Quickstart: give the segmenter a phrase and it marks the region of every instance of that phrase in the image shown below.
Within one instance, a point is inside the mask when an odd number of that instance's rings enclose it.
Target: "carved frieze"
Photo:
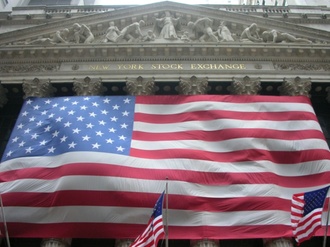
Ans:
[[[19,64],[17,65],[4,65],[0,66],[0,73],[18,73],[37,72],[45,72],[56,71],[59,69],[59,65],[51,64],[47,65],[43,64]]]
[[[148,79],[144,79],[143,77],[139,76],[138,78],[134,79],[132,79],[126,78],[126,88],[127,92],[131,95],[150,95],[154,94],[155,90],[155,85],[154,78]]]
[[[278,63],[274,63],[274,65],[275,69],[280,70],[297,70],[314,71],[330,71],[330,64],[296,64]]]
[[[245,77],[241,79],[233,78],[233,81],[230,87],[230,90],[232,94],[241,95],[257,95],[261,89],[261,85],[260,78],[252,79],[250,77],[246,76]]]
[[[208,85],[208,80],[207,76],[206,78],[199,79],[195,76],[192,76],[192,77],[188,79],[182,78],[180,76],[180,84],[179,82],[180,90],[181,94],[188,95],[196,95],[205,94],[207,93]]]
[[[302,79],[299,77],[295,77],[297,78],[292,78],[286,79],[285,77],[282,84],[279,88],[281,95],[296,96],[302,95],[310,97],[311,84],[311,80],[310,78],[306,79]]]
[[[102,79],[100,78],[93,80],[89,77],[85,77],[83,80],[77,79],[75,77],[73,84],[73,91],[77,94],[75,95],[82,96],[101,95],[106,91],[106,88],[103,86]]]
[[[47,97],[52,96],[55,91],[56,91],[54,87],[51,84],[50,80],[40,80],[37,78],[35,78],[31,81],[29,81],[23,80],[23,82],[22,86],[24,94],[24,98],[31,97]]]

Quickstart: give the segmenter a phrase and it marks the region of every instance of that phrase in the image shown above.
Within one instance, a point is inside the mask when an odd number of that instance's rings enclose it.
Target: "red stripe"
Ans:
[[[11,237],[19,237],[28,238],[32,237],[43,238],[81,238],[82,235],[86,238],[112,238],[119,239],[126,238],[133,239],[141,233],[145,229],[145,225],[110,224],[102,223],[82,223],[76,222],[74,223],[44,224],[9,223],[7,223],[9,232]],[[258,238],[269,238],[292,237],[292,231],[290,226],[280,225],[276,225],[270,226],[266,225],[254,226],[230,226],[226,227],[206,226],[189,226],[177,227],[169,225],[169,239],[219,239],[241,239],[254,238],[258,235]],[[1,231],[4,232],[3,226],[1,224]]]
[[[282,97],[274,96],[248,95],[201,95],[187,96],[181,95],[179,97],[172,95],[155,95],[151,96],[136,96],[136,104],[149,104],[153,105],[158,104],[172,105],[195,102],[201,102],[201,101],[213,103],[214,102],[243,103],[283,103],[284,106],[287,103],[301,103],[311,105],[310,99],[305,96],[280,96]]]
[[[3,194],[3,202],[5,206],[47,207],[70,206],[74,206],[78,205],[85,206],[97,206],[130,207],[134,206],[134,208],[153,208],[155,200],[153,194],[144,193],[101,191],[59,191],[61,192],[47,193],[33,193],[29,192],[21,193],[9,193]],[[273,197],[250,197],[252,196],[233,198],[215,198],[197,197],[181,195],[168,195],[169,199],[169,209],[186,210],[217,212],[244,211],[275,210],[290,211],[290,200]]]
[[[150,150],[144,150],[131,148],[131,156],[142,158],[155,159],[171,159],[178,158],[185,159],[206,160],[220,162],[236,162],[267,160],[279,164],[297,164],[301,162],[316,161],[323,159],[329,159],[330,154],[328,150],[320,150],[316,149],[314,150],[292,151],[271,151],[255,149],[227,152],[217,153],[219,152],[211,152],[199,150],[183,149]]]
[[[196,130],[176,132],[162,133],[154,133],[148,132],[134,131],[132,137],[133,140],[154,141],[181,140],[192,140],[211,141],[219,141],[230,140],[238,138],[262,138],[282,140],[293,140],[316,139],[325,140],[324,135],[321,131],[315,130],[293,131],[286,131],[263,129],[258,128],[252,129],[239,129],[233,128],[231,129],[227,129],[212,131],[206,131]]]
[[[281,112],[249,112],[245,111],[239,112],[223,110],[208,110],[206,111],[198,111],[188,112],[173,114],[156,114],[135,113],[134,118],[134,122],[159,123],[174,123],[192,121],[200,121],[217,120],[226,119],[247,120],[251,120],[255,121],[262,120],[283,121],[308,120],[312,120],[317,121],[315,114],[309,112],[289,111],[287,113]],[[241,109],[244,110],[244,108]]]
[[[52,180],[67,176],[92,176],[111,177],[132,178],[152,180],[161,180],[165,177],[167,177],[171,180],[188,182],[209,185],[218,185],[222,186],[226,185],[243,184],[273,184],[286,187],[298,188],[301,187],[322,185],[328,183],[330,175],[330,171],[319,174],[314,174],[303,176],[289,177],[291,176],[282,176],[269,172],[251,173],[241,172],[209,172],[188,170],[170,169],[135,168],[122,166],[93,163],[73,163],[54,168],[42,168],[38,167],[34,168],[28,168],[0,173],[1,182],[15,181],[19,177],[22,179],[33,179]],[[221,165],[219,164],[219,171],[220,171]]]

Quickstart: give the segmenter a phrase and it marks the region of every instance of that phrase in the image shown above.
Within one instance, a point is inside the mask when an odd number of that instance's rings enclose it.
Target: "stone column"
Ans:
[[[264,239],[263,242],[264,247],[292,247],[294,246],[293,242],[291,238],[279,238],[275,239]]]
[[[155,93],[155,85],[154,78],[149,79],[151,80],[145,79],[144,78],[140,76],[135,79],[132,79],[126,78],[126,91],[131,95],[151,95]]]
[[[188,79],[182,78],[180,76],[179,90],[181,94],[186,95],[199,95],[206,94],[208,89],[208,77],[200,79],[195,76],[190,77],[192,78],[186,78]],[[201,240],[190,240],[190,247],[219,247],[219,241],[217,240],[213,240],[203,239]]]
[[[281,95],[294,96],[304,95],[305,96],[310,97],[311,83],[311,79],[309,78],[304,80],[299,77],[295,77],[297,78],[288,79],[284,78],[282,85],[279,88]]]
[[[250,77],[246,76],[245,77],[241,79],[233,78],[233,81],[229,89],[232,94],[239,95],[257,95],[261,89],[261,87],[260,78],[252,79]]]
[[[199,79],[195,76],[190,77],[192,78],[186,79],[180,77],[179,79],[180,79],[179,87],[180,85],[180,93],[184,95],[196,95],[205,94],[207,93],[208,85],[208,78]]]
[[[190,247],[220,247],[219,241],[217,240],[212,240],[205,239],[201,240],[191,240],[190,243]]]
[[[29,81],[23,80],[23,82],[22,86],[24,94],[24,98],[31,97],[48,97],[52,96],[55,91],[55,89],[51,84],[50,80],[40,80],[37,78],[35,78],[31,81]]]
[[[84,79],[80,80],[74,78],[73,87],[73,91],[77,94],[75,95],[82,96],[101,95],[106,91],[106,88],[103,86],[102,79],[100,78],[92,80],[90,77],[85,77]]]
[[[135,95],[133,96],[142,95],[153,95],[155,91],[155,85],[154,78],[148,79],[146,79],[141,76],[138,77],[134,79],[128,78],[126,78],[126,90],[129,95]],[[115,243],[115,247],[129,247],[130,245],[134,240],[135,239],[116,239]]]
[[[55,89],[51,84],[50,80],[40,80],[36,78],[31,81],[29,81],[23,80],[23,84],[22,85],[24,94],[24,98],[33,97],[48,97],[52,96],[55,91]],[[71,244],[71,239],[53,238],[46,238],[48,239],[43,239],[41,243],[41,247],[69,247]]]
[[[284,79],[282,84],[279,88],[281,95],[293,96],[297,96],[302,95],[310,97],[311,84],[311,80],[309,79],[303,80],[299,77],[295,77],[297,78],[289,79]],[[265,239],[263,240],[264,244],[265,247],[291,247],[295,246],[291,238],[278,238],[276,239]]]
[[[5,88],[1,85],[1,82],[0,85],[0,108],[1,108],[6,104],[8,100],[6,96],[6,92],[7,93]]]

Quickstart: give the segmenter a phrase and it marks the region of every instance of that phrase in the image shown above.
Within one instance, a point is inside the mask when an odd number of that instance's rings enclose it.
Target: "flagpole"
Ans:
[[[324,237],[323,242],[323,247],[326,247],[327,234],[328,230],[328,227],[329,223],[328,225],[329,220],[330,208],[330,196],[329,198],[328,209],[327,214],[326,225]]]
[[[7,242],[7,246],[10,247],[11,247],[10,243],[9,238],[8,230],[6,222],[4,210],[2,198],[2,196],[0,193],[0,199],[1,207],[2,215],[4,223],[6,238]]]
[[[166,178],[166,191],[165,189],[166,197],[166,217],[165,232],[165,247],[168,247],[169,246],[168,241],[168,178]]]

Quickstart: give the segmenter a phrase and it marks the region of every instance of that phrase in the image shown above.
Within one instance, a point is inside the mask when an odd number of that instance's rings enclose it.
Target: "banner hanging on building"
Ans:
[[[0,188],[10,237],[130,238],[134,240],[144,229],[154,205],[168,178],[169,187],[168,218],[170,239],[224,239],[292,237],[290,210],[292,194],[318,189],[330,184],[330,157],[328,147],[308,97],[244,96],[228,96],[210,95],[188,96],[105,96],[42,98],[30,98],[25,101],[0,164]],[[317,235],[324,235],[321,229]]]

